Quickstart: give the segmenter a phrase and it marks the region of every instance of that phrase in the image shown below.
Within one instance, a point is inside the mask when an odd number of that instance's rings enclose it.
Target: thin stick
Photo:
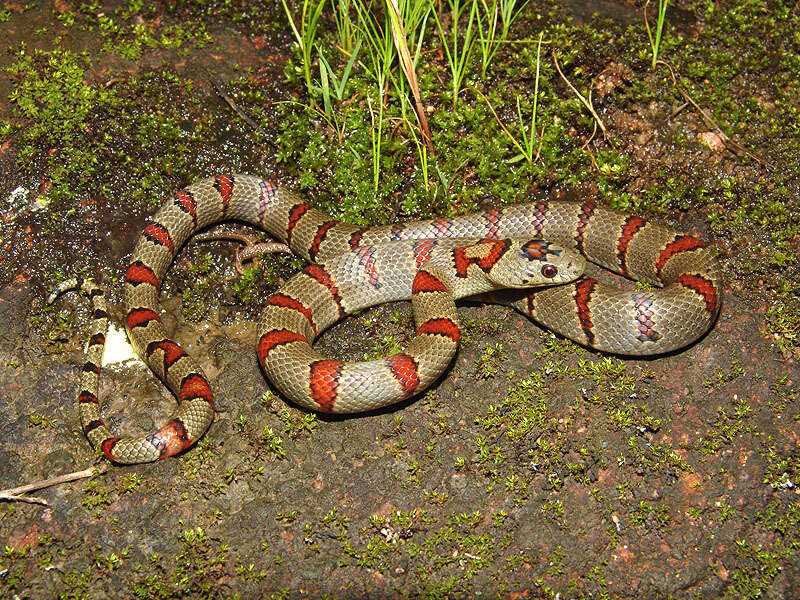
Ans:
[[[585,98],[570,82],[563,73],[558,63],[555,50],[553,50],[552,55],[555,66],[560,76],[568,86],[576,95],[590,112],[600,128],[605,136],[607,132],[604,124],[594,109],[592,103]]]
[[[41,498],[31,497],[23,497],[21,494],[84,478],[92,477],[107,472],[107,465],[103,464],[88,468],[84,470],[75,472],[17,487],[4,490],[0,490],[0,501],[18,501],[43,504],[48,505],[47,501]]]
[[[226,94],[213,78],[209,78],[209,82],[210,82],[217,95],[223,99],[235,113],[251,127],[255,130],[265,133],[263,129],[244,113],[244,111],[235,103],[231,97]]]
[[[0,493],[0,501],[12,501],[49,506],[49,503],[45,499],[38,497],[34,497],[11,495],[3,493]]]
[[[650,0],[646,0],[643,7],[643,16],[647,34],[651,45],[651,50],[653,45],[653,39],[651,31],[647,17],[647,10]]]
[[[674,109],[670,115],[669,119],[673,119],[675,117],[685,108],[690,105],[689,104],[688,102],[684,102],[684,103],[675,109]]]
[[[714,120],[708,112],[697,104],[694,100],[683,88],[678,82],[674,71],[670,64],[662,60],[658,60],[658,64],[663,64],[668,68],[675,87],[687,102],[694,106],[701,115],[708,126],[710,126],[717,130],[724,143],[729,144],[763,166],[768,168],[775,169],[774,165],[765,161],[736,142],[730,138]]]

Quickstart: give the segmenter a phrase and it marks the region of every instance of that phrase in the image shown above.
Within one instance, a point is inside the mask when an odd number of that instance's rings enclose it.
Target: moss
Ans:
[[[119,100],[112,89],[98,89],[84,81],[83,73],[88,61],[88,55],[77,55],[69,51],[57,50],[51,53],[35,51],[32,55],[20,50],[16,61],[6,70],[16,83],[8,97],[14,104],[20,118],[26,121],[22,134],[22,141],[17,160],[18,167],[31,173],[43,170],[48,174],[53,188],[49,196],[58,199],[70,197],[74,189],[84,187],[97,175],[100,156],[97,148],[86,147],[84,143],[91,123],[107,110],[112,110]]]
[[[654,505],[641,500],[638,505],[631,514],[631,521],[634,525],[651,530],[657,530],[662,529],[668,525],[671,520],[670,512],[668,507],[663,505]]]
[[[283,439],[273,431],[274,430],[266,425],[261,435],[261,441],[269,452],[273,454],[278,458],[285,458],[285,452],[282,445]]]
[[[736,542],[738,562],[741,566],[733,571],[731,575],[732,584],[725,597],[730,598],[754,599],[762,597],[782,569],[782,560],[786,554],[782,552],[771,551],[758,544],[754,544],[743,539]]]
[[[198,441],[194,448],[193,452],[187,454],[186,460],[182,462],[182,475],[185,480],[190,481],[196,479],[201,472],[210,468],[210,463],[214,453],[212,442],[207,435]]]
[[[800,345],[800,304],[796,303],[797,294],[784,294],[785,304],[774,304],[767,309],[766,318],[766,328],[768,333],[772,335],[781,351],[787,354],[796,354]]]
[[[172,49],[186,55],[188,45],[194,48],[201,48],[210,43],[211,38],[203,22],[187,18],[180,23],[165,23],[163,18],[150,6],[139,0],[135,0],[122,7],[106,10],[96,1],[82,2],[75,9],[58,12],[56,16],[66,30],[75,27],[98,35],[103,42],[103,51],[117,54],[129,60],[139,59],[145,50],[160,49]]]
[[[500,367],[500,362],[506,358],[506,354],[502,344],[498,343],[486,344],[484,351],[476,361],[476,374],[478,378],[485,379],[496,377]]]
[[[381,339],[376,342],[371,349],[363,354],[363,360],[373,360],[390,356],[402,351],[399,343],[393,336],[387,335],[389,336],[382,336]]]
[[[176,555],[164,561],[160,554],[151,554],[148,572],[134,577],[131,589],[134,597],[163,599],[188,596],[214,597],[220,593],[218,581],[222,567],[227,560],[228,548],[223,544],[217,544],[208,537],[203,528],[197,527],[186,529],[177,538],[181,549]]]
[[[776,449],[772,436],[768,436],[759,452],[767,463],[763,480],[763,483],[769,485],[774,489],[794,489],[797,481],[800,481],[800,460],[796,457],[789,455]]]
[[[30,427],[36,427],[44,429],[53,428],[56,423],[56,419],[50,416],[45,415],[33,414],[28,415],[28,423]]]
[[[87,82],[83,74],[92,67],[87,56],[60,49],[29,52],[23,48],[17,51],[16,59],[8,69],[13,85],[10,95],[16,123],[18,146],[15,162],[20,174],[39,181],[38,211],[31,213],[38,229],[56,239],[75,229],[76,214],[83,215],[98,205],[119,204],[124,198],[132,210],[141,200],[155,204],[163,190],[173,187],[173,177],[185,180],[192,179],[200,169],[193,158],[197,144],[209,136],[210,119],[194,100],[183,100],[192,85],[167,71],[147,72],[119,80],[111,87]],[[30,273],[33,265],[51,266],[52,253],[41,243],[24,250],[14,242],[15,230],[5,223],[0,226],[1,239],[12,244],[8,261],[3,264],[4,276],[9,279],[20,270]],[[75,267],[76,272],[98,262],[96,254],[82,251]],[[185,115],[195,113],[190,122]]]
[[[547,404],[546,391],[543,379],[539,373],[534,373],[528,378],[520,381],[510,388],[502,402],[490,405],[487,410],[486,417],[476,419],[476,423],[486,430],[498,429],[503,431],[511,440],[521,440],[532,431],[539,430],[544,426],[547,413]]]
[[[242,303],[249,304],[260,297],[259,282],[264,280],[262,269],[259,267],[250,267],[245,270],[234,284],[233,289],[235,297]],[[276,279],[267,279],[266,284],[271,287],[275,287]]]
[[[752,428],[744,422],[750,414],[751,410],[744,399],[738,399],[732,416],[728,414],[728,410],[723,407],[718,410],[718,415],[717,420],[711,428],[709,434],[702,437],[699,441],[699,446],[704,454],[714,454],[724,445],[729,445],[733,442],[735,438],[744,433],[752,432]]]
[[[284,407],[278,415],[283,423],[283,431],[288,434],[294,439],[303,436],[311,436],[320,424],[316,414],[301,411]]]

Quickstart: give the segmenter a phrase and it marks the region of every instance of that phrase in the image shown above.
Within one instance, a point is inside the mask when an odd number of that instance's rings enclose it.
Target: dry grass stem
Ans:
[[[604,136],[608,133],[604,124],[597,113],[594,109],[591,101],[586,99],[566,77],[562,71],[558,62],[555,49],[553,51],[552,56],[556,69],[563,80],[589,111],[602,131]]]
[[[390,21],[395,45],[401,66],[414,96],[415,108],[419,123],[421,136],[431,155],[435,154],[430,131],[425,111],[421,101],[421,96],[413,62],[409,48],[401,14],[395,0],[387,0],[386,5],[390,13]]]
[[[95,476],[106,472],[107,468],[106,463],[79,471],[63,475],[53,478],[17,487],[4,490],[0,490],[0,501],[17,501],[47,505],[49,503],[42,498],[21,496],[23,494],[68,482],[76,480]]]

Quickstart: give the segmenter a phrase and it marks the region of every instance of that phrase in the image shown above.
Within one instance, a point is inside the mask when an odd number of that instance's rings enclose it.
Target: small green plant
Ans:
[[[323,105],[326,115],[333,119],[334,115],[332,100],[332,95],[340,104],[345,98],[345,90],[361,46],[362,41],[358,39],[352,51],[349,59],[342,73],[341,78],[338,78],[324,55],[322,48],[318,44],[317,49],[319,59],[320,81],[321,84],[319,88],[323,97]]]
[[[271,428],[266,425],[261,435],[261,440],[268,450],[279,458],[283,458],[286,456],[282,446],[282,438]]]
[[[502,42],[506,41],[511,26],[527,3],[527,0],[517,7],[518,0],[480,0],[482,12],[477,22],[479,36],[478,41],[481,53],[481,76],[485,77],[487,70]]]
[[[370,134],[373,183],[373,192],[377,197],[380,178],[380,168],[382,156],[382,139],[384,120],[384,97],[386,85],[388,80],[395,77],[391,69],[395,54],[395,49],[387,17],[382,24],[377,21],[367,7],[358,1],[355,5],[360,25],[360,30],[367,42],[367,51],[369,58],[369,64],[361,63],[376,85],[377,106],[377,114],[373,107],[372,95],[367,93],[367,101],[371,123]]]
[[[462,0],[447,0],[451,14],[451,21],[449,34],[445,32],[438,14],[435,10],[434,16],[451,75],[451,84],[452,104],[454,108],[464,81],[479,32],[478,22],[480,18],[478,11],[478,1],[466,2]],[[470,5],[466,28],[461,36],[459,23],[467,8],[465,4]]]
[[[128,473],[120,478],[118,482],[118,489],[120,494],[131,493],[141,484],[143,477],[141,474],[133,473]]]
[[[362,60],[361,64],[369,76],[375,83],[379,91],[379,97],[383,98],[386,84],[390,78],[395,78],[392,68],[396,52],[393,37],[391,33],[391,25],[387,15],[381,22],[376,18],[367,6],[357,1],[354,5],[357,13],[360,33],[366,41],[366,47],[369,61],[365,64]]]
[[[257,285],[259,281],[263,279],[261,267],[250,267],[245,270],[237,281],[232,285],[234,294],[238,300],[246,304],[253,302],[258,296],[258,290]]]
[[[53,417],[34,413],[29,415],[28,422],[30,427],[36,427],[44,429],[53,428],[56,423],[56,419]]]
[[[514,136],[502,122],[486,96],[476,89],[475,90],[486,102],[498,123],[507,137],[520,152],[507,161],[510,165],[524,159],[531,165],[537,161],[541,152],[541,141],[538,150],[536,146],[536,122],[538,103],[540,72],[540,55],[543,35],[540,31],[537,48],[536,67],[536,73],[534,85],[533,105],[531,111],[530,124],[527,130],[520,104],[520,97],[517,95],[517,113],[519,124],[519,137]]]
[[[663,27],[668,3],[668,0],[658,0],[658,13],[656,19],[655,34],[653,34],[647,19],[646,10],[649,0],[645,4],[645,24],[652,52],[652,68],[656,68],[662,36]]]
[[[335,20],[340,49],[347,54],[351,54],[357,42],[357,30],[350,15],[350,8],[353,0],[332,0],[334,20]]]
[[[379,99],[377,119],[372,106],[371,98],[367,96],[371,122],[370,135],[372,163],[373,169],[373,189],[376,196],[378,195],[378,191],[380,179],[382,148],[382,131],[384,120],[384,107],[382,99]]]
[[[492,378],[496,376],[499,370],[499,363],[506,358],[506,353],[501,343],[494,344],[487,344],[483,353],[476,361],[476,373],[479,378],[486,379]]]
[[[284,424],[283,431],[288,434],[293,438],[296,438],[303,434],[309,435],[313,433],[318,425],[317,415],[313,413],[305,413],[291,412],[285,406],[279,415]]]
[[[300,30],[296,25],[294,16],[288,6],[286,0],[280,0],[300,51],[302,63],[301,67],[309,94],[314,88],[311,74],[312,52],[319,25],[319,20],[326,0],[303,0],[301,13],[299,17]]]
[[[649,530],[658,530],[668,525],[672,518],[668,507],[663,505],[651,505],[640,499],[638,506],[633,509],[631,513],[630,519],[633,524],[637,526],[644,527]]]
[[[364,360],[376,359],[390,356],[399,353],[401,350],[399,343],[391,336],[383,336],[380,341],[374,345],[370,352],[364,353]]]

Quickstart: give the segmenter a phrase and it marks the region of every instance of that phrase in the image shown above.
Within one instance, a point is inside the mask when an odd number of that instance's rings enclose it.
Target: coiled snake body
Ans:
[[[658,287],[633,291],[620,290],[590,277],[551,287],[529,290],[509,304],[557,333],[589,347],[623,355],[652,355],[680,348],[699,338],[713,324],[721,304],[720,269],[712,252],[700,239],[589,203],[541,202],[512,206],[464,216],[361,229],[331,219],[290,192],[260,178],[246,175],[218,175],[184,188],[156,214],[143,231],[125,275],[124,303],[125,325],[134,349],[179,398],[177,415],[150,436],[117,439],[102,421],[97,386],[108,317],[102,291],[90,281],[71,280],[58,287],[49,301],[65,290],[80,287],[93,298],[93,324],[78,399],[84,432],[111,462],[137,464],[173,455],[191,446],[213,421],[214,403],[211,388],[199,365],[167,335],[159,316],[158,288],[178,249],[195,231],[224,220],[239,220],[261,227],[311,263],[268,299],[259,327],[258,357],[269,378],[292,401],[320,412],[357,412],[376,408],[410,396],[429,386],[452,359],[460,335],[452,298],[498,289],[492,276],[510,256],[525,258],[547,279],[554,261],[558,274],[550,282],[570,281],[581,273],[583,257],[603,267]],[[412,296],[418,335],[407,350],[385,359],[363,363],[344,363],[319,355],[309,345],[319,333],[343,316],[364,307]],[[526,276],[514,286],[534,281]]]

